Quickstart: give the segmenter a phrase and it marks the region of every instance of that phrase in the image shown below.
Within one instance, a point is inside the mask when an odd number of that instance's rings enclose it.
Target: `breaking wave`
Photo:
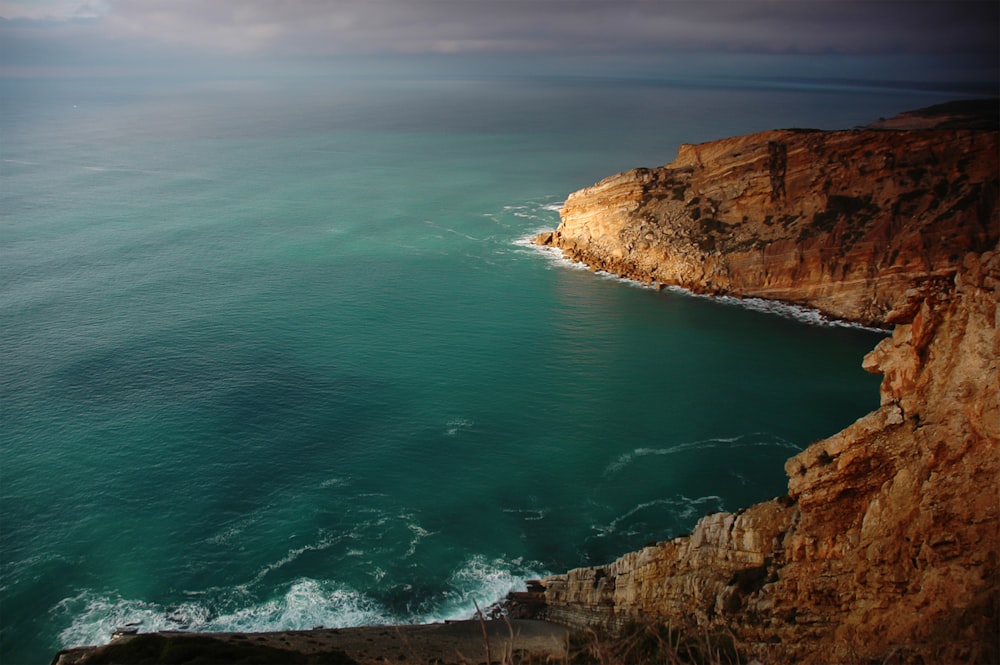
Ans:
[[[813,308],[781,301],[755,297],[742,298],[737,296],[700,294],[683,287],[674,285],[663,285],[662,290],[680,295],[711,300],[719,303],[783,317],[811,325],[851,328],[883,333],[888,333],[885,330],[839,319],[832,318]],[[579,270],[590,271],[590,267],[582,262],[566,258],[560,248],[536,245],[533,241],[537,234],[554,228],[554,224],[550,223],[536,228],[531,232],[521,236],[512,241],[515,246],[536,251],[550,261],[551,265]],[[647,282],[619,276],[599,269],[594,274],[599,277],[618,281],[634,287],[646,289],[658,289],[662,287],[652,285]],[[525,212],[522,216],[531,217]]]
[[[396,613],[373,594],[364,593],[336,581],[301,578],[288,585],[284,592],[269,600],[253,600],[244,587],[187,593],[191,600],[170,604],[126,598],[118,594],[86,590],[57,604],[51,611],[55,619],[69,624],[58,634],[61,648],[108,643],[115,630],[128,626],[142,632],[175,631],[208,632],[254,632],[306,630],[321,626],[331,628],[413,623],[425,623],[473,617],[477,605],[484,610],[504,599],[510,591],[524,587],[526,580],[547,575],[537,563],[517,558],[509,560],[475,555],[469,558],[449,576],[437,593],[421,598],[415,593],[408,607],[419,608],[412,612]]]
[[[265,631],[307,629],[318,626],[345,627],[390,623],[394,620],[385,608],[371,598],[336,583],[309,579],[301,579],[293,583],[281,596],[262,602],[250,603],[238,592],[207,592],[202,595],[214,597],[168,605],[87,591],[62,601],[52,610],[56,614],[67,614],[72,617],[69,626],[58,635],[63,648],[107,643],[115,630],[121,627],[136,627],[141,632],[176,630],[204,632],[261,632]]]

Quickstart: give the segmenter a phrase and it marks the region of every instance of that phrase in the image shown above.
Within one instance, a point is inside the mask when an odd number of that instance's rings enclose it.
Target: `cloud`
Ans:
[[[265,0],[117,0],[109,17],[116,30],[152,38],[183,40],[233,51],[250,52],[273,49],[285,53],[472,50],[489,51],[691,51],[837,53],[904,51],[917,52],[944,52],[996,47],[995,2],[839,0],[835,2],[816,1],[717,0],[691,1],[643,0],[340,0],[335,3],[311,0],[276,3]]]
[[[70,21],[76,19],[98,18],[108,12],[110,6],[103,0],[82,1],[78,0],[1,0],[0,5],[0,17],[10,20],[17,19],[60,21]]]
[[[585,54],[710,52],[714,53],[827,54],[966,54],[996,61],[998,4],[995,0],[484,0],[240,0],[43,0],[36,2],[0,1],[0,38],[13,39],[20,48],[105,52],[113,46],[138,48],[167,47],[221,54],[276,56],[315,56],[344,54],[495,53],[566,53]]]

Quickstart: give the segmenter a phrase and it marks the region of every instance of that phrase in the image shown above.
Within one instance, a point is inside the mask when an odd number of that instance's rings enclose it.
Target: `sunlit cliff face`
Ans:
[[[570,257],[626,277],[712,293],[728,293],[774,299],[815,307],[832,316],[873,325],[886,325],[911,311],[923,287],[952,272],[964,253],[984,251],[997,243],[997,133],[965,130],[912,133],[874,130],[833,132],[782,130],[682,147],[676,161],[660,169],[640,169],[614,176],[567,198],[558,230],[546,241],[564,249]]]

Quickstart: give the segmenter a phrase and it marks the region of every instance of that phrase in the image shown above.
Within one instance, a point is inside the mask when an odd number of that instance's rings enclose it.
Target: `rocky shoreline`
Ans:
[[[1000,657],[1000,403],[997,324],[1000,275],[996,102],[955,104],[912,112],[868,128],[834,132],[795,130],[773,131],[681,148],[677,160],[667,166],[618,174],[568,197],[558,229],[538,235],[536,243],[561,248],[567,257],[624,277],[706,293],[772,298],[816,308],[833,317],[894,329],[864,360],[864,369],[882,375],[881,408],[787,461],[788,494],[738,512],[704,517],[689,536],[647,547],[605,566],[580,569],[535,582],[530,592],[512,596],[513,612],[579,627],[654,620],[730,633],[742,650],[766,663],[896,662],[996,662]]]
[[[485,662],[518,652],[524,662],[566,661],[571,631],[603,630],[612,635],[632,624],[659,624],[727,635],[740,653],[764,663],[1000,662],[1000,344],[997,303],[1000,298],[1000,226],[996,100],[936,106],[858,129],[841,131],[781,130],[682,147],[676,161],[664,167],[624,172],[571,195],[561,211],[561,225],[535,239],[597,269],[657,285],[676,285],[700,293],[768,298],[819,309],[828,316],[893,330],[864,360],[864,369],[883,375],[880,407],[830,438],[816,442],[787,462],[788,494],[732,514],[720,512],[701,519],[691,535],[651,545],[607,565],[580,569],[539,580],[507,599],[508,621],[252,634],[125,636],[106,646],[60,651],[54,663],[134,662],[127,647],[158,649],[187,640],[190,653],[230,653],[211,662],[251,662],[250,642],[285,662]],[[483,628],[493,637],[490,655],[483,654]]]
[[[58,652],[52,665],[82,665],[98,663],[233,663],[242,662],[265,663],[335,663],[343,665],[382,665],[386,663],[463,663],[525,661],[560,661],[566,658],[569,630],[561,625],[535,620],[469,620],[420,625],[372,626],[340,629],[320,628],[309,630],[256,633],[188,633],[182,632],[134,634],[117,637],[108,645],[97,647],[81,647]]]

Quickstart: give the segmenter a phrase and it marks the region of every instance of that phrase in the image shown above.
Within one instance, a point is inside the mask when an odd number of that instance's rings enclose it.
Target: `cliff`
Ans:
[[[570,195],[561,211],[561,223],[554,233],[540,234],[537,242],[562,248],[567,256],[608,272],[643,281],[682,286],[696,292],[761,297],[813,307],[833,317],[879,326],[905,319],[937,281],[950,279],[966,253],[987,251],[998,239],[997,131],[965,128],[970,124],[949,116],[934,128],[899,131],[874,128],[840,131],[778,130],[681,147],[675,162],[659,168],[641,168],[618,174]],[[932,121],[926,116],[910,114],[891,126],[925,126]]]
[[[1000,383],[998,379],[998,292],[1000,276],[996,132],[960,129],[866,130],[837,132],[773,131],[683,148],[675,162],[659,169],[640,169],[613,177],[568,197],[558,230],[538,240],[565,248],[568,255],[622,275],[705,291],[778,298],[820,308],[831,315],[875,325],[895,324],[893,333],[864,358],[864,368],[882,375],[881,408],[787,461],[788,494],[733,514],[718,513],[701,519],[691,534],[630,553],[609,565],[575,570],[540,581],[531,594],[515,594],[514,610],[574,626],[620,627],[630,621],[653,620],[731,634],[740,648],[766,663],[895,662],[1000,662]]]

